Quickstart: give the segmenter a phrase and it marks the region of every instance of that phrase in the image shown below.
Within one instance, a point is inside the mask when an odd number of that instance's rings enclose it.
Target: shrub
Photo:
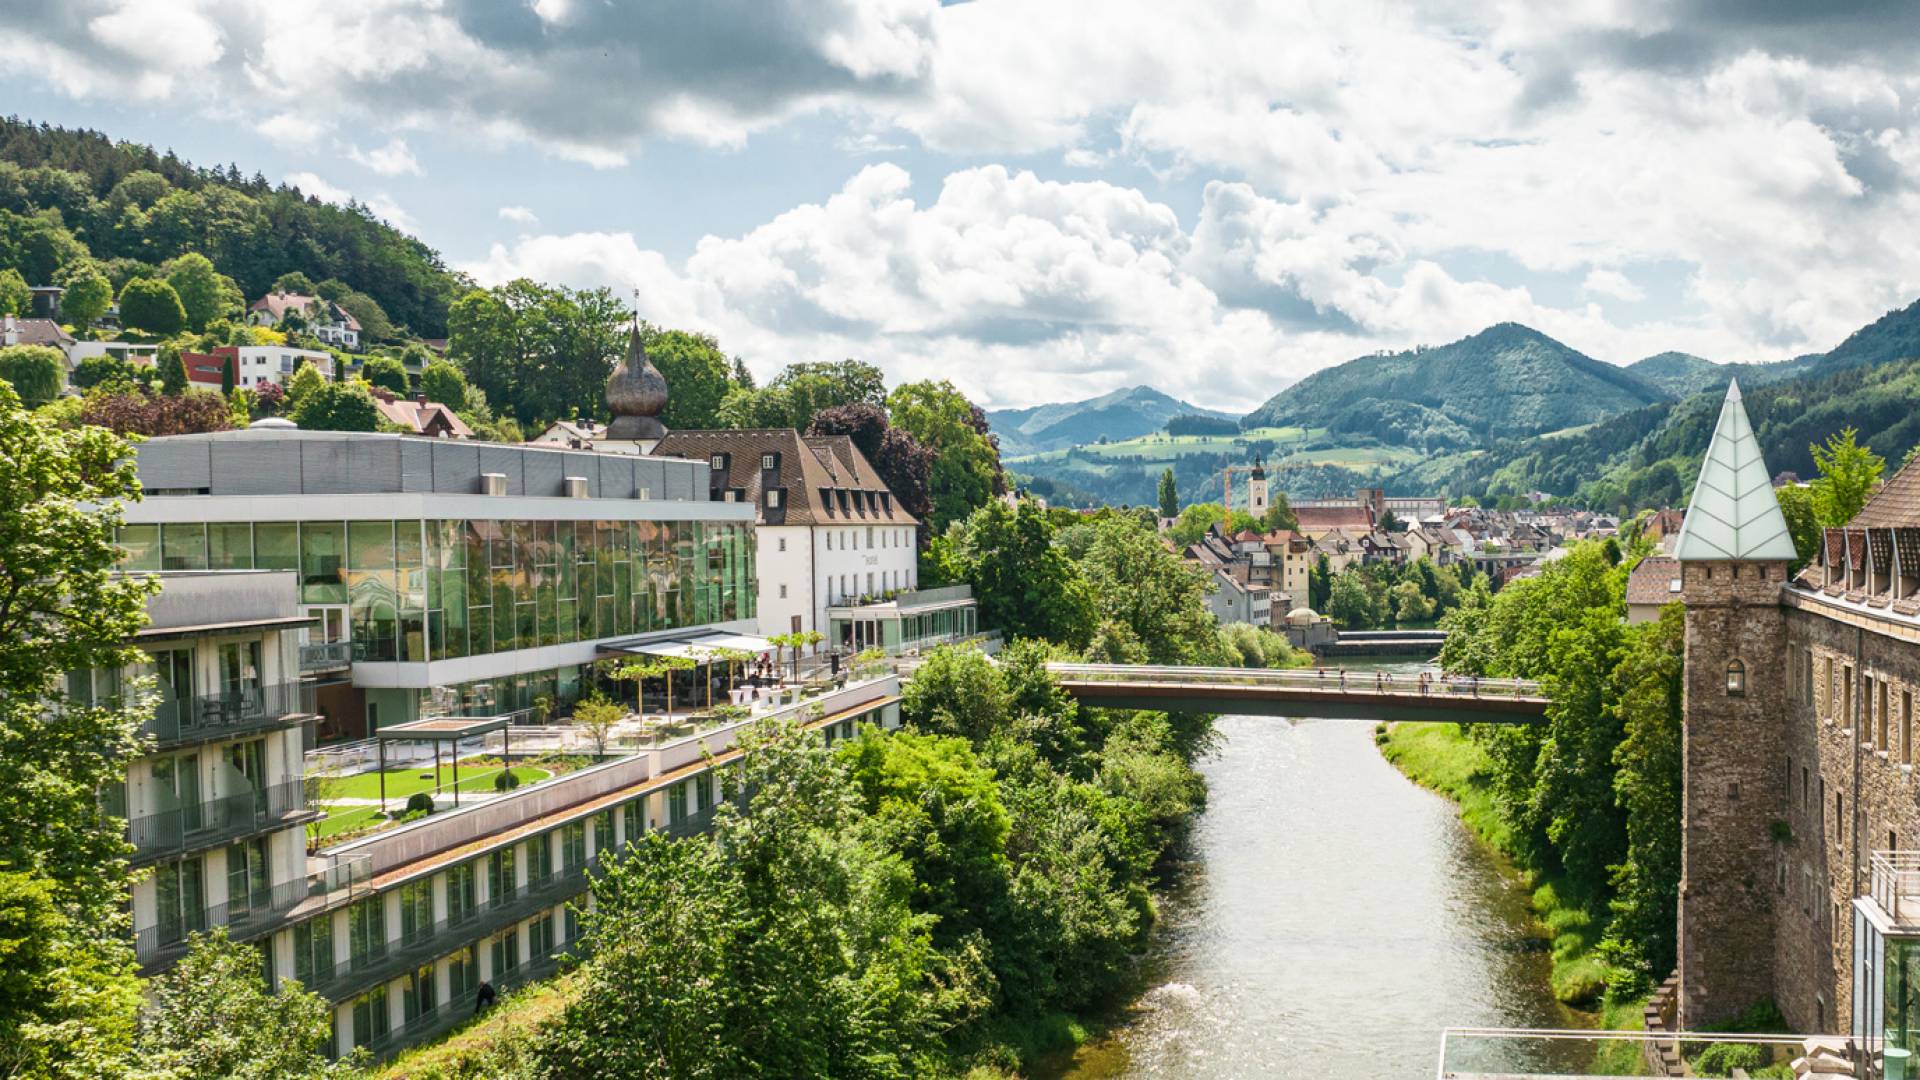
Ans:
[[[510,768],[506,768],[496,775],[493,784],[496,791],[504,792],[512,790],[520,785],[520,779]]]
[[[435,808],[432,794],[425,792],[416,792],[409,796],[406,805],[406,812],[410,815],[417,812],[424,816],[433,812]]]
[[[1691,1069],[1697,1075],[1705,1077],[1732,1077],[1734,1069],[1754,1070],[1768,1063],[1769,1058],[1765,1049],[1759,1045],[1740,1043],[1716,1043],[1708,1047],[1691,1062]]]

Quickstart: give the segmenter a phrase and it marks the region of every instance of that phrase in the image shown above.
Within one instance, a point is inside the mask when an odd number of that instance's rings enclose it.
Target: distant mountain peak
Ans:
[[[1015,457],[1095,442],[1103,436],[1110,441],[1120,441],[1162,430],[1171,416],[1197,414],[1233,421],[1237,417],[1190,404],[1144,383],[1083,400],[990,411],[986,414],[991,428],[1000,437],[1004,456]]]

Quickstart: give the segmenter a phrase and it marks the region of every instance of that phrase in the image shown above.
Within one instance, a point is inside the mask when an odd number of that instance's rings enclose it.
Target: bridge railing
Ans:
[[[1545,692],[1538,681],[1435,675],[1423,682],[1417,674],[1331,668],[1309,669],[1261,669],[1164,665],[1127,665],[1050,663],[1047,668],[1059,679],[1126,683],[1171,683],[1189,685],[1239,686],[1372,695],[1385,693],[1410,697],[1465,697],[1545,700]]]

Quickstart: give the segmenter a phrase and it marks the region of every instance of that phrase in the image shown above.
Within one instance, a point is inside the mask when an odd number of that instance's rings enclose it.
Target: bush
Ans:
[[[1709,1046],[1691,1061],[1691,1069],[1697,1075],[1705,1077],[1732,1077],[1734,1069],[1754,1070],[1769,1063],[1769,1056],[1766,1050],[1759,1045],[1740,1043],[1717,1043]]]
[[[423,816],[434,812],[435,807],[432,795],[426,792],[416,792],[409,796],[406,805],[406,813],[411,815],[417,812]]]
[[[519,778],[510,768],[506,768],[496,775],[493,784],[496,791],[504,792],[509,791],[519,786],[521,782]]]

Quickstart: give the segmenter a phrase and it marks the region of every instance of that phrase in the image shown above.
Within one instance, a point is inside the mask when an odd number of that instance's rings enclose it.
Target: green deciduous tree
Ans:
[[[50,346],[32,345],[17,345],[0,348],[0,378],[10,384],[28,408],[35,408],[52,400],[59,395],[66,373],[65,359],[59,350]]]
[[[1064,551],[1055,545],[1055,531],[1045,512],[1026,500],[1015,509],[998,500],[991,500],[969,517],[952,539],[949,557],[951,574],[973,585],[983,626],[999,630],[1009,638],[1036,637],[1077,648],[1086,646],[1094,627],[1094,606],[1088,585]]]
[[[930,480],[930,511],[928,525],[936,533],[943,532],[950,522],[961,520],[1005,489],[997,445],[990,433],[983,413],[951,385],[950,381],[908,383],[895,389],[887,400],[892,424],[905,430],[935,455]]]
[[[440,403],[458,411],[468,409],[468,383],[459,368],[450,362],[436,358],[425,366],[420,381],[420,388],[429,401]]]
[[[134,750],[140,714],[131,702],[70,696],[60,673],[122,669],[136,660],[131,638],[144,621],[144,601],[155,589],[149,580],[114,575],[120,554],[113,541],[123,501],[139,497],[132,455],[125,441],[98,427],[60,429],[30,415],[10,388],[0,388],[0,563],[8,569],[0,588],[0,820],[35,826],[0,830],[0,948],[10,947],[0,975],[0,1073],[23,1076],[117,1076],[110,1063],[125,1051],[137,1002],[127,916],[127,848],[122,824],[101,814],[98,797]]]
[[[299,364],[287,383],[287,400],[291,406],[296,406],[316,390],[327,385],[328,381],[318,368],[311,364]]]
[[[1856,443],[1856,429],[1850,426],[1829,437],[1824,446],[1815,445],[1809,448],[1821,475],[1810,483],[1816,516],[1820,525],[1828,527],[1843,526],[1858,514],[1879,483],[1885,464],[1884,459],[1873,453],[1869,447]]]
[[[671,429],[705,429],[717,427],[720,406],[731,386],[729,361],[712,335],[657,327],[649,323],[642,323],[642,341],[649,359],[665,378],[669,388],[669,401],[660,419]]]
[[[150,1001],[142,1011],[138,1040],[141,1063],[155,1078],[225,1080],[344,1080],[358,1074],[357,1061],[332,1062],[322,1051],[332,1034],[331,1008],[325,999],[290,983],[271,990],[261,977],[261,955],[256,947],[231,941],[224,928],[192,936],[186,956],[150,984]]]
[[[169,261],[163,268],[166,282],[175,292],[184,311],[187,328],[197,332],[206,328],[209,323],[238,313],[245,302],[238,287],[231,279],[218,272],[210,260],[197,252],[189,252]]]
[[[580,291],[542,286],[523,278],[489,290],[473,290],[455,302],[449,312],[449,353],[497,410],[528,426],[580,415],[606,417],[604,385],[613,365],[625,352],[624,324],[628,313],[605,288]]]
[[[1164,469],[1158,482],[1157,496],[1159,515],[1163,518],[1175,518],[1180,512],[1178,492],[1173,469],[1169,467]]]
[[[73,387],[85,390],[106,383],[120,383],[131,387],[146,380],[151,374],[151,370],[118,357],[104,354],[85,358],[76,364],[68,379]]]
[[[1796,550],[1796,557],[1790,569],[1790,573],[1796,573],[1819,554],[1822,542],[1821,524],[1816,510],[1813,487],[1804,485],[1788,485],[1777,489],[1775,493]]]
[[[0,315],[26,316],[30,313],[32,295],[28,283],[17,269],[8,268],[0,271]]]
[[[165,281],[151,278],[134,278],[123,288],[120,299],[120,316],[123,324],[131,328],[159,335],[168,335],[177,333],[187,326],[187,315],[180,298],[172,286]]]
[[[379,430],[380,413],[365,383],[356,380],[344,383],[324,383],[304,393],[293,407],[292,418],[299,427],[309,430],[370,432]]]
[[[113,300],[113,290],[111,282],[92,260],[84,260],[71,265],[64,270],[60,282],[65,290],[60,299],[60,317],[80,330],[85,330],[108,309]]]
[[[372,386],[382,388],[404,397],[409,393],[407,370],[399,360],[388,356],[374,355],[365,358],[360,375]]]
[[[1106,658],[1115,662],[1146,662],[1158,664],[1212,663],[1220,659],[1215,621],[1206,603],[1208,579],[1204,572],[1172,552],[1151,527],[1133,516],[1113,514],[1092,521],[1090,538],[1077,562],[1094,599],[1096,629],[1136,644],[1144,655],[1137,657],[1111,652]]]

